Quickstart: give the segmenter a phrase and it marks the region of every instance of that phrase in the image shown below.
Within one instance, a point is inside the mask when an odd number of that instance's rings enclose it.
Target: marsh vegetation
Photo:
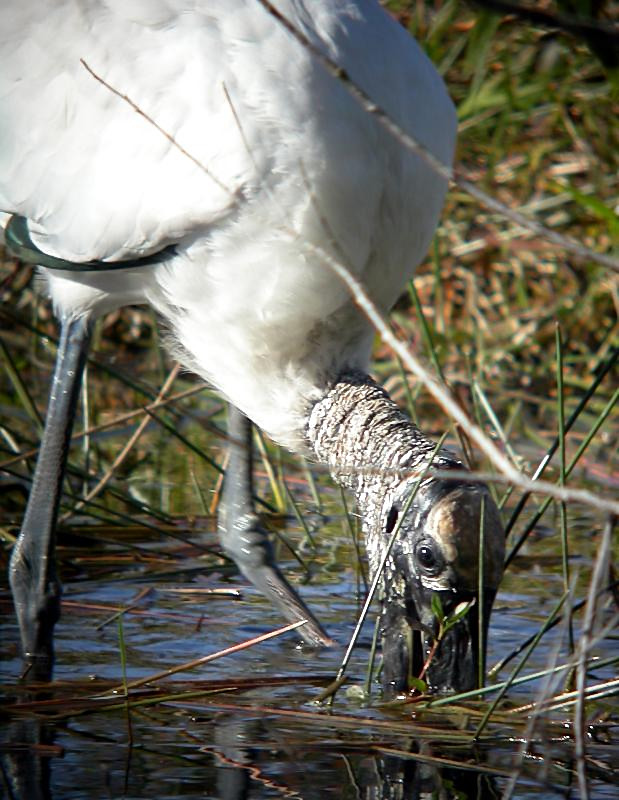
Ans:
[[[32,798],[42,796],[49,782],[52,797],[243,797],[303,797],[416,796],[423,790],[449,797],[615,797],[619,780],[618,598],[613,508],[619,482],[617,435],[618,272],[528,230],[454,186],[432,252],[390,317],[398,339],[433,368],[458,402],[525,476],[531,477],[553,447],[542,479],[569,489],[566,501],[542,491],[529,496],[495,476],[490,482],[509,529],[507,568],[491,622],[486,690],[464,697],[439,699],[419,693],[385,706],[377,690],[372,621],[366,623],[340,689],[327,701],[313,702],[335,677],[365,595],[367,575],[354,510],[321,468],[291,457],[256,434],[258,487],[283,566],[340,647],[320,653],[297,648],[293,633],[152,681],[152,675],[272,631],[284,624],[220,553],[214,526],[225,454],[225,408],[220,398],[164,356],[154,315],[134,307],[105,317],[97,326],[61,514],[58,554],[64,594],[57,634],[55,682],[47,688],[19,684],[18,636],[12,614],[5,569],[24,506],[42,424],[57,332],[50,307],[40,296],[33,270],[5,256],[0,272],[0,496],[3,728],[12,734],[3,747],[4,784],[10,795],[15,764],[25,764]],[[460,116],[457,174],[507,206],[597,253],[618,258],[618,81],[580,37],[454,2],[390,4],[443,72]],[[397,400],[438,439],[446,431],[448,446],[465,451],[479,472],[495,472],[384,341],[377,336],[373,372]]]

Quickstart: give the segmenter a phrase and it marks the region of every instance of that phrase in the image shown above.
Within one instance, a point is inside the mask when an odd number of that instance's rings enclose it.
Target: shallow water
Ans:
[[[349,688],[341,690],[330,709],[311,702],[335,674],[358,613],[360,600],[353,547],[342,531],[341,520],[333,518],[318,541],[318,554],[304,548],[316,578],[300,590],[339,646],[319,653],[297,646],[294,634],[260,644],[162,682],[168,700],[134,689],[130,714],[124,707],[106,708],[100,697],[123,676],[115,608],[134,608],[121,618],[126,654],[126,678],[128,682],[219,650],[281,626],[283,621],[243,580],[212,557],[203,558],[172,541],[129,539],[157,559],[147,563],[125,558],[118,543],[95,547],[72,540],[60,553],[66,565],[63,616],[57,627],[55,685],[50,692],[16,691],[17,633],[11,612],[2,614],[0,675],[8,703],[56,698],[59,718],[50,722],[47,713],[14,715],[3,725],[5,786],[9,798],[128,798],[413,797],[430,796],[493,797],[505,790],[514,763],[521,764],[514,797],[563,798],[575,782],[572,745],[560,719],[570,720],[572,709],[540,719],[524,760],[517,755],[526,727],[521,721],[493,723],[479,745],[463,741],[462,729],[471,731],[478,717],[451,713],[416,713],[409,707],[381,709],[376,686],[371,707]],[[506,578],[492,618],[488,664],[492,664],[537,630],[562,593],[562,580],[556,535],[533,541]],[[592,798],[617,797],[617,729],[607,725],[591,736],[588,753],[600,767],[590,772]],[[575,530],[573,569],[584,572],[576,587],[577,598],[586,590],[586,573],[600,537],[592,519]],[[350,669],[347,687],[363,686],[373,626],[368,622]],[[555,630],[537,647],[523,672],[532,673],[550,664],[562,635]],[[509,691],[509,704],[516,705],[534,700],[536,684],[524,684]],[[596,651],[604,657],[616,652],[616,640],[608,639]],[[214,589],[214,594],[178,593],[178,589]],[[613,675],[607,668],[594,674],[598,681]],[[457,769],[443,763],[441,758],[469,768]],[[214,544],[213,534],[206,534],[202,543]],[[241,598],[216,592],[241,591]],[[288,532],[299,537],[292,519]],[[247,685],[261,678],[267,686]],[[499,675],[504,679],[516,661]]]
[[[557,800],[577,791],[571,723],[573,707],[541,715],[531,732],[527,714],[496,717],[477,744],[471,740],[480,715],[475,709],[423,711],[410,705],[383,708],[375,681],[370,699],[363,694],[373,628],[368,620],[348,671],[348,680],[330,707],[312,702],[336,674],[363,600],[363,585],[338,493],[324,475],[317,476],[324,513],[317,513],[302,469],[285,457],[271,456],[316,535],[316,553],[306,541],[289,505],[284,527],[310,567],[311,581],[282,545],[279,562],[339,646],[318,652],[299,647],[294,634],[268,641],[157,683],[155,688],[132,689],[130,712],[120,695],[108,692],[126,681],[143,678],[278,628],[284,621],[222,558],[186,545],[188,528],[201,546],[217,550],[213,519],[203,519],[218,478],[211,467],[152,423],[105,497],[105,525],[98,509],[89,517],[69,517],[57,551],[64,588],[62,617],[56,628],[56,664],[53,687],[21,688],[17,633],[3,568],[0,572],[0,680],[4,699],[0,745],[4,795],[21,800],[125,798],[336,798],[498,797],[509,785],[510,775],[518,768],[513,797]],[[557,516],[548,512],[505,576],[491,622],[488,665],[493,665],[539,629],[563,592]],[[589,706],[588,774],[592,798],[616,798],[619,769],[618,705],[616,696]],[[575,599],[585,597],[605,518],[593,510],[569,507],[570,563]],[[223,429],[222,401],[205,393],[194,402],[176,403],[173,427],[207,453],[221,453],[222,437],[211,433],[213,419]],[[137,423],[133,421],[91,437],[90,471],[103,474]],[[119,414],[139,402],[106,376],[93,384],[97,411],[92,422],[106,421],[109,407]],[[566,632],[561,626],[543,638],[521,673],[525,676],[566,659]],[[24,491],[4,492],[0,526],[9,529],[19,523]],[[543,684],[539,681],[511,687],[502,711],[534,701]],[[601,657],[617,654],[617,640],[609,637],[595,648]],[[545,451],[527,441],[521,450],[535,464]],[[47,375],[30,381],[43,408]],[[590,672],[589,684],[613,677],[610,667]],[[122,664],[118,610],[130,608],[121,618],[126,664]],[[131,376],[141,380],[141,361],[130,359]],[[138,514],[121,491],[151,510]],[[274,502],[263,475],[257,493]],[[26,443],[37,436],[20,418]],[[143,524],[166,528],[167,536],[150,533]],[[497,677],[504,680],[519,661],[515,658]],[[3,418],[12,419],[13,407],[0,408]],[[564,673],[547,693],[559,692]],[[76,449],[74,462],[83,469],[82,455]],[[77,495],[84,487],[74,477],[73,488]],[[157,385],[152,366],[147,379]]]

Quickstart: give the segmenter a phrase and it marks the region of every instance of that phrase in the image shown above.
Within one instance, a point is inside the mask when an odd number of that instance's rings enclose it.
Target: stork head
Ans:
[[[421,484],[408,508],[407,499],[414,490],[410,482],[400,485],[383,514],[383,530],[388,533],[399,523],[399,529],[386,570],[382,622],[384,671],[383,682],[387,694],[396,694],[409,689],[411,675],[418,677],[427,663],[423,678],[431,691],[459,692],[477,688],[480,668],[485,668],[486,639],[491,608],[503,573],[504,549],[504,534],[498,510],[485,486],[462,481],[429,478]]]

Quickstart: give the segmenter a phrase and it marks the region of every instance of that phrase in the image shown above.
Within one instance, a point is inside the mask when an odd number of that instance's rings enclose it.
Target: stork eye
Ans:
[[[417,559],[420,565],[425,571],[432,572],[437,571],[439,564],[439,559],[434,549],[431,545],[426,543],[417,547],[416,554]]]
[[[391,533],[394,529],[398,519],[399,513],[398,509],[395,505],[391,507],[387,517],[386,526],[386,533]]]

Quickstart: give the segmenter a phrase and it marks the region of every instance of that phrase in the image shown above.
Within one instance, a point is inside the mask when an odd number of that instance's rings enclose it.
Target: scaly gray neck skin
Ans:
[[[383,389],[364,373],[351,371],[340,375],[326,395],[314,405],[310,412],[306,434],[312,449],[320,461],[328,465],[333,478],[340,484],[353,492],[362,516],[367,548],[372,572],[376,569],[385,540],[379,541],[376,532],[381,530],[380,518],[390,506],[390,498],[405,478],[422,472],[436,447],[397,406]],[[433,463],[436,468],[447,468],[461,465],[448,453],[441,451]]]
[[[476,687],[486,648],[478,639],[480,627],[485,640],[491,606],[501,577],[504,557],[504,535],[498,510],[485,486],[460,478],[429,476],[416,488],[415,483],[428,465],[436,448],[367,375],[351,371],[340,375],[325,395],[310,410],[305,436],[319,460],[328,465],[335,480],[353,491],[362,517],[371,574],[374,579],[397,519],[399,531],[382,573],[381,635],[383,648],[382,683],[387,698],[408,690],[408,674],[420,675],[422,666],[433,652],[425,677],[430,687],[441,691],[465,691]],[[440,626],[431,600],[438,595],[445,613],[451,614],[460,603],[476,600],[466,616],[444,635],[435,651]],[[441,450],[432,461],[433,470],[463,469],[463,465],[449,452]],[[478,598],[480,532],[483,526],[483,598]]]

